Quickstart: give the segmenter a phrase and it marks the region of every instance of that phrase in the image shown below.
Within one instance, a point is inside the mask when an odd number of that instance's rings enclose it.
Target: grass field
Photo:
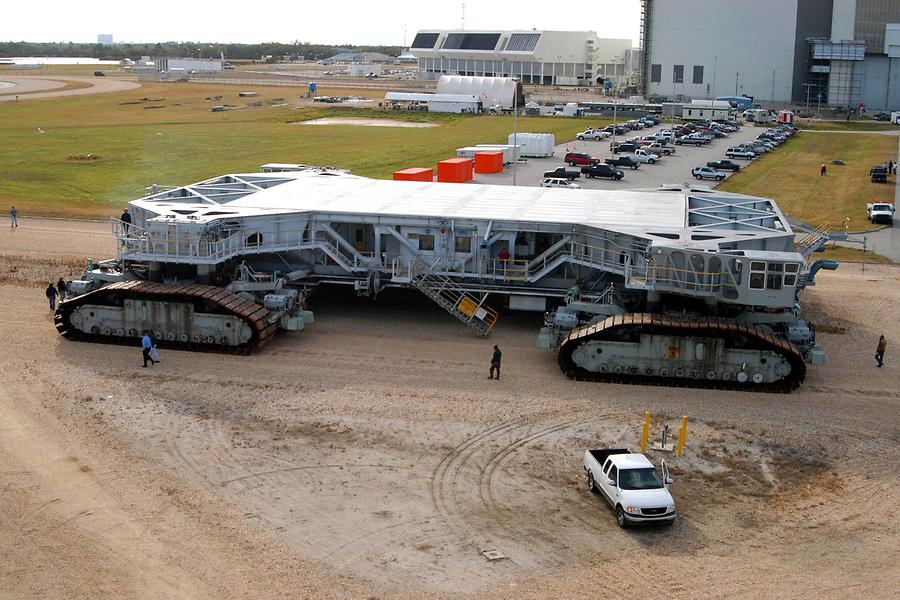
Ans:
[[[865,118],[866,119],[852,120],[848,122],[844,120],[832,120],[824,121],[804,119],[797,125],[802,129],[821,131],[857,131],[861,132],[872,131],[900,131],[900,126],[885,122],[880,122]]]
[[[296,162],[346,167],[361,175],[388,179],[394,170],[412,166],[434,166],[435,161],[455,155],[455,148],[481,143],[504,143],[512,127],[512,117],[443,115],[337,107],[297,107],[298,88],[252,86],[257,98],[239,98],[236,86],[174,83],[156,83],[127,92],[0,104],[0,203],[15,205],[23,216],[29,214],[91,218],[116,215],[124,203],[143,194],[149,184],[182,185],[228,172],[256,172],[264,162]],[[295,122],[325,116],[347,115],[409,120],[427,120],[439,124],[434,128],[402,128],[342,126],[302,126]],[[519,130],[549,132],[564,140],[589,125],[602,123],[601,119],[566,119],[547,117],[520,117]],[[236,109],[212,114],[208,109],[215,104],[233,105]],[[281,97],[288,105],[274,106]],[[78,159],[90,154],[94,160]],[[260,100],[262,106],[247,106]]]
[[[870,228],[866,215],[866,202],[893,200],[897,178],[891,177],[886,185],[870,183],[869,169],[875,164],[898,159],[898,136],[857,133],[807,133],[799,134],[788,143],[756,160],[749,166],[719,185],[717,189],[738,193],[774,198],[785,213],[792,217],[817,226],[827,221],[835,229],[847,226],[851,232]],[[818,170],[823,162],[827,164],[827,176],[821,177]],[[833,158],[843,160],[845,165],[832,165]]]
[[[815,254],[814,258],[818,259],[821,258],[837,260],[841,262],[855,263],[880,264],[893,264],[893,261],[886,257],[872,252],[863,252],[861,249],[834,245],[832,244],[826,248],[824,252]]]

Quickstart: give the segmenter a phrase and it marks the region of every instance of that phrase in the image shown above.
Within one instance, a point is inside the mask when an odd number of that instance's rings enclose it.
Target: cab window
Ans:
[[[612,481],[614,485],[617,484],[618,480],[617,478],[618,476],[618,470],[616,466],[611,466],[610,470],[609,471],[608,476]]]

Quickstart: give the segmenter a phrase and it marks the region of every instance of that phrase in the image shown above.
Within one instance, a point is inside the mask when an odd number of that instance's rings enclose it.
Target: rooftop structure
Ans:
[[[576,32],[529,30],[525,31],[503,30],[484,31],[424,30],[417,33],[409,50],[419,59],[419,70],[423,77],[435,79],[443,75],[456,75],[498,77],[517,77],[525,84],[570,85],[595,85],[599,65],[604,65],[604,71],[611,69],[615,73],[616,67],[605,65],[624,64],[624,56],[632,48],[632,41],[627,39],[599,39],[595,32],[584,31]]]

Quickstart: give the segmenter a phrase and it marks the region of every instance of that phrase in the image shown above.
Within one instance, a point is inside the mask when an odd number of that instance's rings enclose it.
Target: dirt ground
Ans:
[[[811,366],[805,385],[791,396],[569,382],[560,372],[552,353],[535,347],[539,316],[504,314],[492,337],[485,341],[415,296],[390,293],[377,303],[324,293],[312,299],[317,321],[304,332],[283,334],[252,358],[164,351],[161,365],[142,370],[138,349],[69,342],[57,336],[41,287],[59,272],[77,272],[85,257],[110,257],[114,246],[106,224],[23,219],[18,230],[0,227],[0,459],[0,597],[570,598],[609,595],[624,598],[790,598],[897,597],[900,521],[900,385],[900,267],[844,265],[804,293],[806,309],[828,354],[827,366]],[[655,453],[671,464],[679,519],[673,527],[619,530],[603,501],[587,491],[580,462],[586,447],[636,446],[644,410],[654,414],[653,435],[690,417],[688,445],[684,458]],[[486,368],[494,342],[504,350],[503,381],[487,381]],[[876,369],[872,357],[879,332],[890,339],[884,368]],[[508,558],[490,562],[480,552],[498,550]]]

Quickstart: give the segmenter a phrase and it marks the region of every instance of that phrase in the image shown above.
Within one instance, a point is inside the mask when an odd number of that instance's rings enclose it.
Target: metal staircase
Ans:
[[[794,246],[794,250],[807,257],[823,248],[829,240],[830,223],[826,222],[815,229],[798,221],[788,218],[788,221],[795,233]]]
[[[498,313],[483,304],[488,294],[483,294],[480,300],[468,293],[448,277],[429,271],[412,279],[412,285],[439,305],[452,315],[470,327],[481,335],[486,337],[498,320]]]

